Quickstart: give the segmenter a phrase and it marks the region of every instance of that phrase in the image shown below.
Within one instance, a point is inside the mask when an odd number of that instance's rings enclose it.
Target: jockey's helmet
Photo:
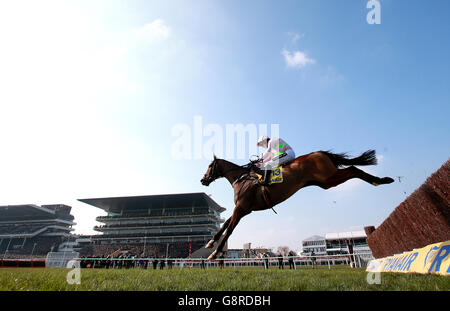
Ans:
[[[262,136],[258,139],[257,146],[264,147],[265,147],[270,139],[268,136],[262,135],[264,136]]]

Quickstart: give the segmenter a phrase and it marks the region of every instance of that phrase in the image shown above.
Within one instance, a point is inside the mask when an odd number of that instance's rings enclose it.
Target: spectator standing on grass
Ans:
[[[128,269],[130,268],[130,262],[132,261],[128,260],[130,257],[129,255],[126,255],[125,254],[123,263],[125,268]]]
[[[130,262],[132,261],[128,260],[130,257],[129,255],[124,255],[123,260],[124,258],[123,263],[124,267],[127,269],[129,269],[130,265]]]
[[[144,260],[145,255],[143,253],[138,257],[140,257],[139,260],[138,266],[142,269],[146,268],[145,267],[145,258]]]
[[[281,253],[278,253],[277,257],[278,256],[279,269],[284,269],[283,256],[282,257]]]
[[[205,261],[203,257],[201,257],[201,265],[200,263],[201,269],[205,269]]]
[[[132,266],[135,270],[137,268],[139,264],[139,260],[137,258],[138,256],[137,255],[133,255],[132,258],[133,259],[132,262]]]
[[[224,256],[222,253],[219,258],[219,265],[220,269],[223,269],[224,267]]]
[[[163,270],[165,265],[165,262],[163,257],[161,255],[160,264],[160,270]]]
[[[269,265],[268,254],[266,253],[264,253],[264,267],[265,269],[269,269]]]
[[[134,255],[130,255],[130,260],[129,264],[130,268],[135,268],[136,266],[136,258],[135,260],[136,256]]]
[[[295,269],[294,258],[293,259],[294,254],[290,253],[289,252],[288,259],[289,265],[289,269]]]
[[[152,261],[153,265],[153,269],[156,270],[158,264],[158,260],[155,256],[155,258],[153,258],[153,263]]]
[[[173,265],[173,260],[169,257],[167,260],[168,269],[172,269]]]
[[[316,260],[315,253],[313,250],[311,253],[311,260],[313,269],[317,268],[316,267]]]
[[[150,257],[148,256],[146,256],[144,260],[144,269],[147,269],[149,267],[150,263]]]

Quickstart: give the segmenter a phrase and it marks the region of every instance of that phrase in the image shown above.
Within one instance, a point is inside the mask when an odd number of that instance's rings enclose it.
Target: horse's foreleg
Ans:
[[[215,242],[219,240],[223,233],[227,228],[228,227],[231,220],[231,217],[227,219],[221,227],[220,229],[207,244],[205,247],[206,248],[212,248]]]
[[[215,259],[217,256],[217,254],[221,253],[225,244],[242,217],[243,217],[249,213],[245,212],[240,209],[242,208],[236,207],[231,218],[225,233],[219,243],[216,249],[208,258],[209,259]]]
[[[340,169],[336,171],[336,173],[329,177],[323,184],[323,188],[327,189],[338,185],[343,183],[348,180],[354,178],[358,178],[367,182],[375,186],[392,183],[394,180],[389,177],[380,178],[369,174],[353,166],[351,166],[345,169]]]

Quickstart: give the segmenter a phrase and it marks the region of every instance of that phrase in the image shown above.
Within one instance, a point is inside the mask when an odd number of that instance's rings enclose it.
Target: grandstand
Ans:
[[[327,233],[326,232],[325,237],[317,235],[312,236],[302,241],[302,249],[301,256],[309,256],[313,251],[316,256],[334,256],[329,261],[333,264],[338,264],[347,262],[348,255],[353,254],[360,261],[365,264],[373,258],[370,248],[367,243],[367,237],[365,231],[351,231],[347,232]],[[328,263],[328,259],[322,261],[319,257],[318,263]]]
[[[358,254],[363,254],[372,253],[366,241],[367,237],[365,231],[351,231],[349,232],[328,233],[325,235],[326,245],[326,251],[328,255],[333,255],[353,253]]]
[[[158,195],[84,199],[78,200],[104,210],[108,214],[95,219],[104,224],[93,228],[102,234],[87,237],[92,241],[88,247],[84,247],[81,251],[81,255],[99,257],[126,252],[141,256],[188,257],[190,253],[194,252],[204,246],[219,229],[224,220],[219,215],[226,209],[220,206],[205,193],[189,193],[185,194]]]
[[[43,205],[41,206],[30,204],[24,205],[14,205],[0,206],[0,257],[6,258],[11,257],[19,258],[20,257],[46,256],[47,252],[57,251],[60,245],[72,237],[71,233],[72,229],[74,217],[70,214],[71,210],[70,206],[60,204],[54,205]]]
[[[327,244],[325,238],[321,236],[315,235],[301,241],[303,242],[302,243],[302,255],[308,255],[312,253],[313,252],[317,255],[326,255],[327,253]]]

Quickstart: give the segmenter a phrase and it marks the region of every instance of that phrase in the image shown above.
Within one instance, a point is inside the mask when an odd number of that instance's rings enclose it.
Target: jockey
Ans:
[[[263,182],[259,185],[268,185],[271,173],[272,170],[295,159],[295,152],[285,141],[280,138],[270,138],[266,136],[262,136],[258,139],[257,146],[267,148],[266,152],[262,155],[262,163],[258,163],[257,166],[260,170],[264,171],[263,178]]]

